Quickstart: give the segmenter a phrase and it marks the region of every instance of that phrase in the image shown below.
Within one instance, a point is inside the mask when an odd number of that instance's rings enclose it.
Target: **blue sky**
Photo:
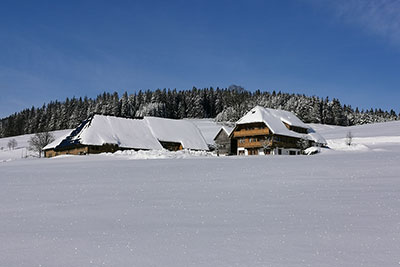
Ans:
[[[400,0],[339,0],[213,1],[4,1],[0,5],[0,118],[32,106],[39,106],[52,100],[63,100],[67,97],[82,96],[94,97],[104,91],[133,92],[140,89],[210,87],[227,87],[232,84],[241,85],[249,90],[272,90],[340,99],[342,103],[363,108],[379,107],[400,112]]]

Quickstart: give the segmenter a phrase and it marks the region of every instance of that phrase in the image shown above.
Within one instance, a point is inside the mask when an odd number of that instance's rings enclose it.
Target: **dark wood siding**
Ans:
[[[231,141],[228,135],[225,131],[226,130],[221,129],[219,133],[217,135],[214,140],[217,146],[218,153],[225,154],[230,154],[231,150]]]
[[[163,147],[164,148],[170,151],[175,151],[182,150],[183,148],[182,144],[178,142],[169,142],[159,141],[160,143]]]

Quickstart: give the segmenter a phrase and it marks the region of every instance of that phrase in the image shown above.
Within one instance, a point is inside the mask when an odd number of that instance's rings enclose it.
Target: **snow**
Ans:
[[[257,106],[252,109],[239,120],[236,124],[243,124],[255,122],[263,122],[269,125],[271,130],[275,133],[283,132],[286,127],[282,122],[284,122],[292,126],[302,127],[307,129],[309,127],[304,123],[292,113],[287,111],[274,109],[266,108],[259,106]]]
[[[214,142],[216,138],[217,138],[221,131],[223,131],[229,136],[233,130],[234,128],[229,127],[225,126],[222,126],[215,136],[214,138]]]
[[[400,121],[393,121],[391,122],[377,123],[371,124],[359,125],[347,127],[342,126],[338,126],[315,124],[309,124],[310,128],[311,127],[320,133],[327,139],[333,139],[342,138],[346,137],[346,134],[350,131],[354,137],[365,137],[398,136],[400,132]]]
[[[122,159],[160,159],[178,159],[196,157],[215,157],[216,155],[210,152],[202,150],[199,151],[189,150],[170,151],[163,149],[165,150],[153,150],[145,151],[141,150],[137,151],[132,150],[118,151],[114,153],[109,153],[103,154],[108,156],[119,157]]]
[[[53,148],[60,145],[67,137],[69,143],[78,142],[81,144],[92,145],[115,144],[124,148],[147,149],[152,149],[159,150],[164,149],[158,141],[174,142],[178,142],[182,144],[184,149],[208,150],[207,144],[199,129],[191,122],[187,120],[176,120],[153,117],[146,117],[143,119],[130,119],[111,116],[100,115],[96,115],[91,119],[81,129],[77,128],[76,132],[65,135],[64,138],[60,138],[45,147],[45,149]]]
[[[154,137],[160,141],[171,142],[176,142],[181,143],[184,149],[205,150],[209,150],[206,142],[200,131],[194,124],[187,120],[179,120],[169,119],[154,117],[145,117],[144,121],[150,129],[150,130]]]
[[[358,151],[365,151],[369,150],[373,151],[385,149],[390,149],[400,143],[400,121],[394,121],[392,122],[388,122],[353,126],[349,127],[337,126],[314,124],[310,124],[311,127],[318,130],[327,140],[328,146],[332,149],[336,150],[351,151],[357,152]],[[351,146],[346,145],[346,136],[350,131],[353,137]]]
[[[26,134],[28,135],[13,136],[15,137],[0,138],[0,162],[5,161],[9,161],[22,158],[22,157],[31,156],[37,156],[37,152],[29,151],[29,146],[28,142],[30,139],[34,134]],[[52,133],[56,139],[56,140],[66,135],[71,132],[71,129],[67,129],[65,130],[53,131]],[[17,145],[16,149],[12,150],[8,150],[8,149],[7,145],[10,139],[14,139],[17,141]]]
[[[188,119],[186,120],[190,121],[196,125],[200,130],[207,143],[212,145],[215,144],[214,139],[219,131],[221,130],[221,127],[223,127],[227,130],[232,130],[233,128],[233,124],[231,123],[225,123],[217,122],[216,123],[214,119]]]
[[[221,129],[225,131],[228,136],[229,136],[232,131],[233,131],[233,127],[222,126]]]
[[[95,115],[92,119],[87,122],[80,131],[75,134],[70,136],[70,142],[78,141],[80,144],[91,145],[115,144],[123,148],[148,149],[163,149],[161,145],[151,132],[144,121],[140,119],[131,119],[102,115]],[[64,139],[59,139],[45,147],[45,149],[60,145]]]
[[[326,140],[321,134],[317,132],[312,128],[308,128],[308,133],[307,135],[310,140],[312,140],[317,143],[323,145],[327,145],[327,141]]]
[[[319,147],[310,147],[304,150],[304,154],[309,155],[311,155],[316,154],[321,152],[321,148]]]
[[[60,144],[64,139],[71,135],[71,132],[74,130],[69,130],[64,134],[63,134],[57,138],[55,138],[55,140],[44,147],[43,150],[54,148]]]
[[[81,140],[82,144],[92,145],[115,144],[121,147],[129,148],[152,149],[162,149],[162,147],[155,137],[153,136],[143,120],[137,119],[128,119],[111,116],[95,115],[91,123],[84,128],[80,134],[76,138]]]
[[[400,164],[400,122],[351,127],[354,146],[361,145],[369,149],[321,149],[321,153],[311,156],[293,156],[211,157],[209,153],[179,156],[173,153],[138,152],[126,151],[116,153],[84,156],[66,156],[47,159],[27,158],[0,162],[0,266],[14,267],[37,266],[281,266],[398,266],[400,261]],[[338,143],[338,148],[343,146],[348,127],[326,127],[321,125],[318,131],[329,136],[328,143]],[[27,136],[17,137],[27,140]]]
[[[259,106],[257,106],[252,109],[239,120],[236,124],[244,124],[257,122],[261,122],[265,123],[268,127],[274,134],[293,137],[300,138],[305,137],[318,143],[322,144],[326,144],[325,139],[320,134],[316,133],[314,129],[304,123],[292,113],[288,111],[266,108]],[[289,125],[304,128],[309,130],[310,134],[301,134],[288,129],[283,122],[287,123]]]

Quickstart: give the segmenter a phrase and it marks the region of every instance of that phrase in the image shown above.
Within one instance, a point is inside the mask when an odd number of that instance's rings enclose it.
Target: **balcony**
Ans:
[[[249,142],[247,138],[245,141],[246,142],[240,143],[242,142],[238,142],[238,147],[251,148],[257,148],[264,147],[266,145],[265,141],[261,141]],[[268,144],[269,145],[270,145],[273,143],[269,141]]]
[[[268,128],[265,128],[261,129],[253,129],[249,130],[243,129],[239,131],[235,131],[233,134],[233,137],[237,138],[238,137],[253,136],[257,136],[268,135],[269,133],[269,132]]]

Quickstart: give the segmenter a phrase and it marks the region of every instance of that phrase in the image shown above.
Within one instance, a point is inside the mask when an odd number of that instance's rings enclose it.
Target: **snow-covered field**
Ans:
[[[29,134],[25,135],[18,136],[5,138],[0,138],[0,163],[23,158],[30,157],[38,157],[37,152],[30,151],[28,141],[34,134]],[[72,129],[53,131],[52,133],[56,139],[62,137],[66,135],[72,131]],[[13,139],[17,140],[17,145],[16,149],[10,150],[8,148],[8,142]]]
[[[321,154],[309,156],[212,157],[208,154],[160,154],[120,152],[114,155],[65,156],[48,159],[27,158],[21,159],[21,151],[0,151],[0,266],[262,266],[400,266],[400,122],[393,122],[345,128],[319,125],[311,125],[325,137],[333,149],[323,149]],[[344,146],[344,138],[350,129],[355,138],[351,148]],[[203,121],[204,128],[213,131],[211,123]],[[6,147],[6,141],[0,138],[0,146]],[[18,137],[20,146],[27,137]],[[11,158],[12,153],[20,155]]]

